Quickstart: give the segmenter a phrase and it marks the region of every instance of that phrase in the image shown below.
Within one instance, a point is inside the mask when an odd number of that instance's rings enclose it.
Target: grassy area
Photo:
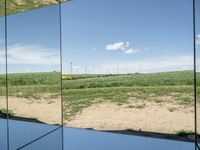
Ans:
[[[44,1],[38,0],[25,0],[21,1],[13,0],[7,0],[7,14],[11,14],[18,13],[34,9],[39,8],[50,5],[57,4],[59,4],[55,1],[49,0]],[[4,11],[5,5],[5,0],[0,0],[0,16],[4,16],[5,14],[5,9]],[[62,2],[66,1],[70,1],[68,0],[61,0]]]
[[[109,87],[122,87],[126,86],[130,87],[135,86],[168,86],[173,85],[173,86],[177,85],[181,86],[182,85],[193,85],[193,73],[190,71],[186,71],[184,72],[175,72],[157,73],[145,74],[141,74],[135,73],[137,74],[119,75],[114,75],[116,76],[110,75],[103,76],[101,75],[90,75],[89,77],[85,76],[82,76],[78,75],[79,78],[75,75],[71,77],[75,79],[73,80],[68,80],[63,83],[68,83],[63,85],[64,89],[73,89],[90,88]]]
[[[0,109],[0,114],[3,114],[5,117],[7,113],[7,109],[3,108]],[[9,115],[11,116],[15,114],[10,110],[8,112],[8,116]]]
[[[70,119],[75,115],[83,110],[83,108],[89,107],[90,105],[100,103],[107,102],[111,102],[115,103],[119,105],[127,104],[129,108],[136,108],[140,109],[146,106],[144,105],[138,106],[134,106],[129,102],[134,100],[145,101],[154,101],[160,104],[163,100],[163,97],[170,96],[177,104],[184,105],[193,105],[193,71],[182,71],[180,72],[168,72],[162,73],[140,74],[114,75],[110,74],[104,75],[63,75],[63,96],[64,105],[65,119]],[[40,99],[44,93],[49,93],[51,98],[53,96],[54,98],[59,95],[60,89],[60,74],[57,72],[53,72],[49,73],[36,73],[14,74],[8,74],[9,95],[19,97],[28,98],[32,100],[36,99]],[[5,95],[5,75],[0,75],[0,95]],[[200,94],[200,90],[199,83],[198,81],[197,93],[198,97]],[[197,73],[198,80],[199,82],[200,73]],[[175,111],[170,109],[169,111]],[[200,102],[200,99],[197,100]]]
[[[79,112],[84,108],[94,104],[106,102],[112,102],[117,104],[118,105],[129,104],[131,99],[132,101],[137,100],[143,101],[145,104],[145,101],[154,101],[158,103],[160,103],[163,101],[162,97],[169,96],[179,104],[182,105],[193,105],[193,87],[191,86],[150,86],[146,87],[114,87],[96,88],[80,89],[64,90],[64,97],[65,115],[66,119],[68,119],[72,116],[73,116]],[[140,108],[140,106],[131,106],[136,108]]]
[[[182,71],[180,72],[171,72],[159,73],[143,74],[135,73],[137,74],[119,75],[73,75],[70,80],[63,81],[64,104],[65,118],[68,119],[80,112],[85,108],[97,103],[110,102],[117,103],[115,104],[119,105],[127,104],[129,108],[136,108],[140,109],[145,107],[145,101],[154,101],[160,104],[163,100],[163,97],[170,96],[177,104],[184,105],[193,105],[193,71]],[[134,105],[130,104],[130,99],[143,101],[144,103],[140,105]],[[200,77],[199,72],[196,77]],[[199,86],[197,90],[199,96]],[[169,109],[169,111],[175,111],[170,109]]]

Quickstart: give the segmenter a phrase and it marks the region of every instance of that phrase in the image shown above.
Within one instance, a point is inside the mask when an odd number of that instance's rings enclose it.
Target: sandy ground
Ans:
[[[185,107],[180,105],[168,104],[165,103],[159,104],[155,102],[148,102],[145,107],[140,109],[138,108],[127,108],[127,106],[118,106],[114,104],[110,103],[106,103],[98,105],[94,105],[90,107],[85,109],[70,122],[65,121],[66,124],[73,127],[84,128],[92,128],[98,130],[125,130],[127,129],[138,130],[155,132],[166,133],[175,133],[182,130],[187,131],[193,131],[194,127],[193,126],[194,120],[193,107]],[[200,110],[199,113],[200,115]]]
[[[26,118],[34,118],[42,122],[50,124],[60,124],[61,122],[61,111],[60,109],[61,103],[59,99],[49,99],[33,100],[21,98],[11,97],[9,97],[9,110],[11,110],[15,115],[16,116],[20,116]],[[1,97],[0,98],[0,108],[5,108],[6,104],[5,102],[5,98]]]
[[[113,103],[105,103],[93,105],[89,107],[84,109],[81,113],[77,114],[70,122],[65,120],[65,124],[72,127],[85,128],[92,128],[98,130],[124,130],[129,129],[155,132],[166,133],[175,133],[182,130],[189,131],[193,131],[194,115],[193,107],[164,102],[158,103],[152,101],[150,102],[145,102],[145,106],[144,103],[139,102],[135,102],[131,104],[123,105],[119,106]],[[37,101],[29,100],[23,98],[9,97],[9,107],[16,116],[22,116],[26,118],[35,118],[43,122],[51,124],[57,124],[61,122],[61,115],[60,107],[61,105],[59,99],[50,99],[52,100],[42,99]],[[0,97],[0,108],[5,108],[6,105],[4,97]],[[200,114],[200,106],[197,113]],[[129,107],[131,106],[137,106],[135,107]],[[139,106],[144,106],[144,107],[137,107]],[[199,118],[198,118],[200,123],[200,116]]]

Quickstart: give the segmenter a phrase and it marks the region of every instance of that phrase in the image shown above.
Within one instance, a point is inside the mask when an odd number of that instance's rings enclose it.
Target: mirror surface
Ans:
[[[5,15],[1,17],[0,18],[0,133],[1,131],[0,138],[0,149],[5,150],[7,149],[7,105],[6,88],[6,59],[5,54],[6,56],[5,43]],[[5,0],[4,0],[0,2],[0,12],[4,14],[5,14]]]
[[[46,7],[8,16],[8,23],[7,21],[8,29],[8,92],[9,112],[13,112],[9,119],[9,125],[10,149],[15,150],[21,147],[60,127],[62,118],[61,111],[61,94],[60,55],[60,29],[59,8],[59,4],[57,4],[52,6]]]
[[[197,91],[196,95],[197,101],[197,133],[198,143],[200,147],[200,137],[199,139],[200,135],[200,2],[199,0],[195,0],[196,6],[195,4],[196,10],[196,15],[195,13],[196,17],[196,79],[197,77],[196,83],[196,87],[197,87],[196,91]]]
[[[63,94],[64,116],[64,125],[71,127],[104,131],[111,131],[119,133],[143,135],[183,140],[194,142],[194,90],[193,53],[192,6],[192,1],[172,0],[123,0],[125,1],[105,0],[98,1],[88,0],[82,1],[72,1],[67,4],[63,4],[62,12],[63,22],[63,77]]]

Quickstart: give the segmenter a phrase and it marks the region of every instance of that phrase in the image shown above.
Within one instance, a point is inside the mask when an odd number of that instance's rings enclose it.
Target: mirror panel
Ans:
[[[91,144],[90,137],[97,143],[105,142],[99,133],[81,129],[91,129],[101,131],[136,135],[157,137],[167,139],[186,140],[189,144],[183,143],[185,149],[191,149],[194,135],[194,126],[193,75],[192,42],[189,35],[192,35],[191,12],[192,2],[179,0],[175,2],[171,0],[161,2],[157,0],[150,1],[128,0],[121,2],[108,1],[95,2],[91,0],[83,1],[72,1],[70,5],[63,4],[63,26],[68,28],[63,28],[64,41],[63,46],[65,50],[63,62],[64,66],[62,75],[63,87],[64,122],[67,127],[64,133],[67,139],[71,139],[70,148],[76,147],[75,139],[87,146]],[[3,132],[0,136],[0,149],[7,149],[7,112],[9,112],[9,135],[10,149],[34,150],[39,148],[46,149],[62,149],[62,129],[60,128],[62,123],[61,104],[60,32],[59,5],[51,6],[8,16],[8,98],[9,110],[7,111],[5,55],[5,18],[0,16],[0,51],[0,96],[0,128]],[[199,106],[199,86],[200,76],[199,72],[200,60],[199,46],[200,32],[198,28],[200,24],[198,3],[200,1],[196,0],[196,31],[197,85],[197,130],[199,136]],[[113,146],[117,138],[106,133],[106,144]],[[44,143],[54,143],[54,148]],[[138,138],[138,142],[145,140]],[[180,8],[174,8],[177,4]],[[141,12],[144,8],[147,12]],[[148,144],[152,145],[151,139]],[[157,142],[163,143],[159,139]],[[178,148],[174,145],[174,150]],[[71,21],[66,21],[65,18]]]
[[[200,2],[199,0],[195,0],[195,5],[196,13],[195,11],[196,19],[195,17],[196,21],[196,79],[197,77],[196,84],[196,90],[197,94],[196,92],[197,106],[197,138],[199,146],[200,146]]]
[[[64,121],[65,125],[70,127],[102,131],[154,137],[178,140],[184,140],[194,143],[194,100],[193,45],[192,38],[193,32],[192,15],[192,1],[172,0],[127,0],[121,1],[109,0],[111,1],[104,0],[98,1],[87,0],[83,1],[71,1],[69,5],[63,4],[63,42],[63,50],[64,48],[63,57],[63,91]],[[107,139],[108,143],[112,139]]]
[[[9,124],[10,150],[15,150],[20,148],[54,130],[61,127],[61,122],[62,118],[61,111],[61,78],[60,71],[61,73],[60,62],[60,27],[59,4],[24,12],[19,14],[9,15],[7,24],[8,26],[8,89],[9,111],[13,113],[9,118]],[[22,3],[27,0],[21,0]]]
[[[60,128],[57,129],[47,134],[40,139],[36,141],[33,142],[33,143],[26,145],[23,147],[18,150],[34,150],[38,149],[47,150],[63,150],[62,147],[63,146],[62,143],[63,139],[62,141],[62,129]]]
[[[4,14],[4,16],[0,17],[0,149],[2,150],[6,150],[7,148],[7,112],[7,105],[6,88],[6,60],[5,39],[5,0],[1,0],[3,1],[0,1],[0,13]]]

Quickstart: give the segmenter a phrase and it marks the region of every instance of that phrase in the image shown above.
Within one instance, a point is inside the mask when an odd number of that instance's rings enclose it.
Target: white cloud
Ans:
[[[114,43],[106,45],[106,49],[109,50],[115,50],[113,51],[117,50],[121,50],[123,51],[129,46],[129,42],[118,42]]]
[[[16,44],[14,45],[8,46],[8,63],[11,64],[17,64],[36,65],[50,65],[59,64],[59,51],[55,49],[48,48],[36,45],[26,45]],[[4,49],[0,49],[0,60],[4,60],[5,58]],[[4,62],[5,61],[0,61],[0,64],[3,64]]]
[[[123,52],[125,54],[130,54],[128,55],[133,54],[140,52],[142,50],[138,49],[135,49],[130,47],[130,45],[129,41],[125,41],[127,42],[118,42],[106,45],[106,50],[116,51],[119,50]]]
[[[124,51],[125,54],[133,54],[137,53],[141,51],[140,49],[135,49],[131,48]]]
[[[127,40],[126,44],[126,48],[127,48],[131,45],[130,44]]]

